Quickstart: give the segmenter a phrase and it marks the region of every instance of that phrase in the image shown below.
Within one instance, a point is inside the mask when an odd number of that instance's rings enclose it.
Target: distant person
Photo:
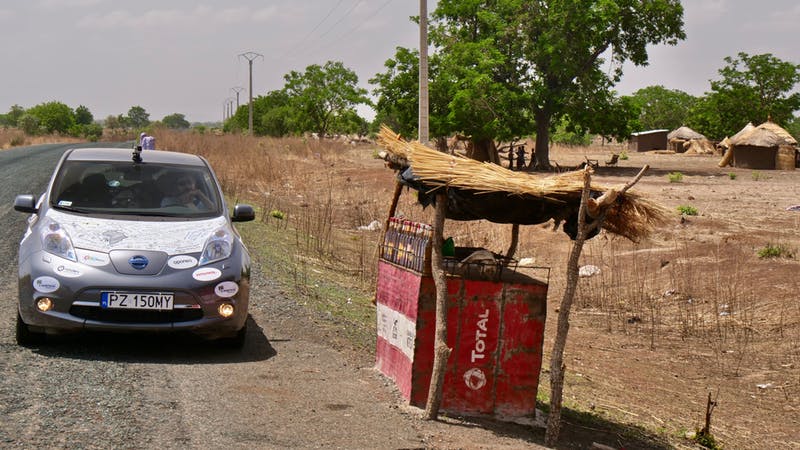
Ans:
[[[509,149],[508,155],[508,159],[509,163],[508,164],[508,169],[513,171],[514,169],[514,148],[512,145]]]
[[[523,145],[517,147],[516,156],[516,164],[517,170],[524,170],[525,166],[525,149]]]
[[[139,138],[139,143],[138,145],[142,147],[144,146],[144,139],[147,135],[147,133],[145,132],[141,132]]]
[[[141,145],[143,150],[155,150],[155,138],[152,136],[145,134],[146,135],[141,138]]]

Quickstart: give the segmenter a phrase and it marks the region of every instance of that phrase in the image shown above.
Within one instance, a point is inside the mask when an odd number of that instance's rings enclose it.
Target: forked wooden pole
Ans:
[[[437,419],[442,398],[442,391],[446,366],[451,350],[447,345],[447,327],[446,318],[447,282],[443,266],[443,230],[447,206],[447,198],[446,193],[438,193],[436,197],[436,207],[433,234],[431,262],[432,274],[436,290],[436,315],[434,349],[434,360],[425,413],[425,419]]]

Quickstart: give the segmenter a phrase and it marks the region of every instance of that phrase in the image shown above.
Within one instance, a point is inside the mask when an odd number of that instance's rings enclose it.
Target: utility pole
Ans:
[[[238,109],[240,105],[239,99],[239,95],[244,89],[243,87],[237,86],[230,89],[236,93],[236,107],[238,111]]]
[[[239,55],[239,57],[247,60],[249,64],[249,129],[249,133],[252,137],[253,133],[253,104],[252,99],[253,95],[252,88],[252,71],[253,61],[260,56],[263,60],[263,55],[253,52],[246,52]]]
[[[428,81],[428,35],[427,30],[428,26],[427,17],[427,0],[420,0],[419,26],[420,28],[419,59],[419,97],[418,138],[421,143],[427,145],[429,141],[429,104]]]

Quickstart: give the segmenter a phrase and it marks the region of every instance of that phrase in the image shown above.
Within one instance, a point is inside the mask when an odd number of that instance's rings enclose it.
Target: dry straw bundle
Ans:
[[[456,155],[449,155],[430,148],[418,142],[407,142],[387,127],[382,125],[377,141],[388,153],[385,158],[396,166],[407,164],[426,185],[464,189],[480,193],[504,192],[508,194],[528,198],[532,201],[553,203],[553,207],[578,210],[583,187],[583,171],[576,171],[548,176],[538,176],[528,173],[511,171],[495,164],[482,162]],[[609,232],[623,236],[635,241],[647,236],[655,226],[663,222],[667,215],[662,207],[635,194],[628,192],[608,208],[603,226]],[[599,193],[605,192],[607,188],[592,184],[591,191]]]

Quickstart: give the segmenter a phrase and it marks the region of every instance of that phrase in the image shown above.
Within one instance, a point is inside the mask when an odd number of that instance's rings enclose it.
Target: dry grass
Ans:
[[[691,195],[701,214],[680,225],[678,213],[647,242],[635,243],[605,233],[587,242],[582,263],[601,267],[601,274],[581,280],[567,353],[568,381],[565,392],[573,404],[623,423],[631,422],[675,436],[702,424],[707,392],[720,396],[712,431],[728,448],[790,448],[800,446],[796,425],[800,420],[800,304],[795,299],[800,286],[797,260],[757,258],[757,250],[769,242],[784,242],[792,248],[800,247],[800,219],[776,219],[775,209],[766,206],[756,193],[781,182],[789,200],[800,174],[776,175],[767,182],[750,180],[745,170],[722,169],[714,179],[694,170],[699,162],[715,168],[717,159],[681,159],[673,154],[660,161],[661,169],[636,185],[673,210]],[[297,283],[308,283],[307,277],[317,276],[316,267],[338,273],[337,283],[363,291],[364,302],[372,298],[380,232],[357,230],[375,220],[384,223],[394,186],[394,173],[376,158],[378,145],[350,146],[337,143],[297,139],[275,139],[162,132],[157,135],[159,148],[202,154],[211,162],[230,197],[258,206],[261,220],[293,249],[287,263],[299,266]],[[547,225],[522,226],[517,257],[532,257],[538,265],[552,267],[550,299],[561,297],[569,240],[560,231],[554,234]],[[506,252],[512,228],[480,221],[465,223],[447,221],[445,235],[452,236],[460,247],[483,247],[498,253]],[[551,151],[554,160],[575,163],[620,152],[618,147],[598,146],[578,149],[556,147]],[[396,213],[415,221],[432,223],[432,210],[418,207],[414,195],[403,194]],[[699,194],[718,192],[726,200],[736,193],[755,192],[751,201],[726,207],[722,200]],[[602,182],[623,183],[632,173],[616,167],[621,175],[600,177]],[[678,169],[687,175],[682,183],[669,183],[664,174]],[[643,163],[635,153],[627,163],[633,171]],[[551,321],[546,331],[550,339],[556,324]],[[733,171],[741,174],[735,181],[727,175]],[[550,321],[557,315],[549,311]]]

